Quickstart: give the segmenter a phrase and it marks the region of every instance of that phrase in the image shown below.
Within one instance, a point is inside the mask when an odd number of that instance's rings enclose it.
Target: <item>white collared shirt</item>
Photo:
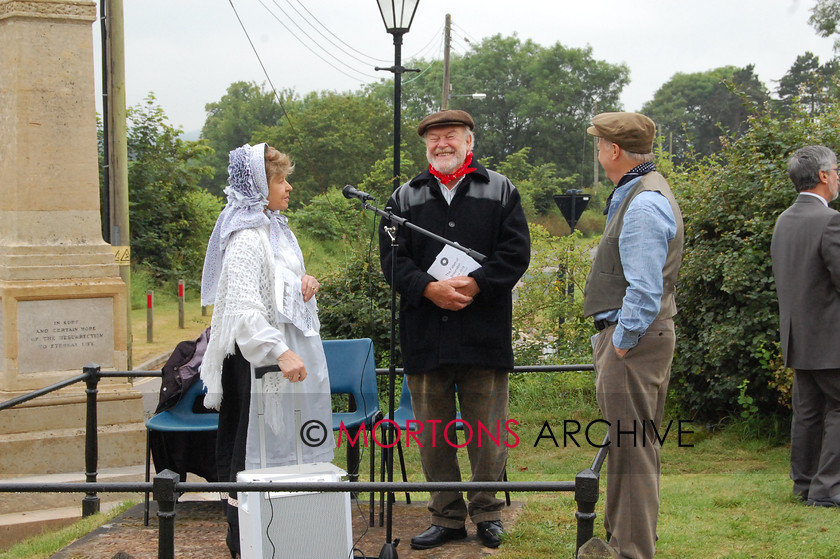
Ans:
[[[457,188],[463,180],[464,177],[462,176],[451,189],[449,188],[438,179],[437,180],[445,201],[450,205],[455,194]]]
[[[811,192],[800,192],[800,194],[811,196],[818,198],[826,207],[828,207],[828,203],[825,198],[818,194]]]

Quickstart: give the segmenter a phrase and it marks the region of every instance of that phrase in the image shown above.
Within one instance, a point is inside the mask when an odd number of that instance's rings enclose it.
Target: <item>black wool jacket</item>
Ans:
[[[436,279],[427,272],[445,244],[403,226],[399,230],[395,277],[392,279],[392,251],[390,239],[383,228],[391,222],[384,218],[379,225],[381,267],[387,281],[394,284],[400,296],[400,340],[405,372],[410,374],[433,370],[445,365],[477,366],[510,370],[513,366],[512,335],[512,289],[527,269],[530,259],[530,234],[518,191],[506,177],[473,162],[474,170],[463,178],[450,205],[444,199],[436,178],[427,170],[396,189],[387,204],[396,215],[419,227],[485,255],[487,259],[478,269],[470,273],[481,290],[470,305],[459,311],[442,310],[422,295],[426,286]]]

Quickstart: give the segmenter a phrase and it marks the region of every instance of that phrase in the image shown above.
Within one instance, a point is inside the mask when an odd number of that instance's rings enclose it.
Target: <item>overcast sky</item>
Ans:
[[[245,33],[249,34],[275,88],[292,88],[301,95],[314,90],[349,91],[392,74],[373,70],[375,66],[392,66],[394,49],[391,35],[387,35],[375,0],[231,0],[190,0],[125,0],[127,105],[135,105],[152,91],[172,123],[194,136],[205,121],[205,103],[218,101],[233,81],[268,82]],[[758,76],[772,91],[799,54],[812,51],[824,62],[832,56],[832,40],[818,37],[807,22],[814,0],[602,0],[598,1],[538,0],[421,0],[411,30],[404,38],[403,61],[417,54],[428,60],[442,58],[442,36],[445,13],[453,17],[453,52],[464,53],[472,42],[497,34],[513,35],[548,46],[559,42],[566,47],[583,48],[591,45],[594,58],[629,65],[631,82],[620,96],[626,110],[639,110],[661,85],[678,72],[691,73],[728,65],[743,66],[754,63]],[[95,56],[99,56],[99,23],[93,25]],[[457,75],[452,76],[453,94],[471,93],[459,90]],[[97,57],[97,95],[100,87],[99,66]],[[405,83],[416,75],[406,74]]]

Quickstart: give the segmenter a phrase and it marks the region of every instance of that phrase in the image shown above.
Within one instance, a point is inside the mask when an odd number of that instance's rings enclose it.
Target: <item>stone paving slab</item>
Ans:
[[[51,556],[51,559],[112,559],[121,552],[134,559],[157,559],[158,532],[153,502],[150,526],[143,526],[143,504],[136,505],[118,517]],[[229,559],[230,555],[225,544],[226,526],[224,521],[221,502],[209,501],[187,501],[176,504],[175,555],[178,559]],[[470,559],[491,556],[497,551],[482,546],[477,538],[474,525],[467,522],[468,538],[429,550],[412,550],[409,544],[410,538],[424,531],[430,524],[425,502],[407,504],[397,501],[393,507],[392,538],[401,540],[397,547],[398,556],[404,559]],[[379,508],[375,513],[375,527],[369,527],[369,508],[366,503],[354,504],[352,524],[356,546],[367,557],[377,557],[385,543],[386,527],[379,527]],[[501,513],[505,527],[513,526],[523,504],[515,501]]]

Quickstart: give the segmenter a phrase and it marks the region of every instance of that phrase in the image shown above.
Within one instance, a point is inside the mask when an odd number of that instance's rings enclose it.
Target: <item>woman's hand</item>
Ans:
[[[321,284],[312,276],[308,275],[304,275],[301,279],[302,294],[305,302],[308,302],[317,292]]]
[[[278,359],[278,364],[284,377],[288,379],[291,382],[297,382],[302,381],[306,378],[307,374],[304,364],[300,357],[295,353],[290,350],[286,350]]]

